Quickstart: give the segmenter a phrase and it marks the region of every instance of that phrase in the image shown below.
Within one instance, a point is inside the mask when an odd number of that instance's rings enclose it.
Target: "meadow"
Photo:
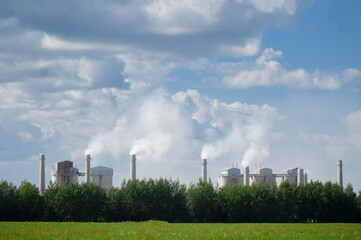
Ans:
[[[207,223],[205,224],[193,223],[171,223],[156,221],[149,221],[145,222],[99,223],[51,222],[0,222],[0,239],[361,239],[361,224],[329,223],[330,224],[316,223],[311,224],[251,223],[229,224],[218,223],[214,224]]]

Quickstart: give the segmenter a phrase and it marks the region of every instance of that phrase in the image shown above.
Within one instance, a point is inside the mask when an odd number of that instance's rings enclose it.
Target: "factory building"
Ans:
[[[218,177],[218,187],[220,188],[226,186],[232,186],[234,185],[239,186],[257,184],[262,184],[266,183],[266,184],[270,185],[274,182],[276,182],[276,178],[281,178],[282,181],[287,181],[295,184],[298,186],[307,183],[307,174],[303,172],[303,168],[297,168],[287,169],[281,174],[274,174],[271,168],[259,168],[255,170],[251,175],[249,172],[249,168],[245,166],[244,174],[241,174],[241,170],[238,168],[231,167],[233,168],[228,168],[222,171],[222,172]]]
[[[221,174],[219,174],[218,179],[218,185],[219,187],[236,185],[237,186],[243,185],[243,174],[241,174],[241,172],[239,168],[235,168],[234,167],[230,168],[227,168],[223,170]]]
[[[90,171],[90,182],[98,185],[102,188],[106,190],[110,189],[112,187],[113,183],[112,184],[113,173],[113,169],[108,167],[100,166],[96,166],[98,167],[91,168]]]
[[[113,169],[108,167],[100,166],[90,168],[90,155],[86,155],[85,160],[85,172],[79,172],[79,169],[73,166],[73,162],[68,160],[61,162],[56,163],[56,165],[52,168],[51,173],[51,181],[56,184],[61,185],[65,183],[78,183],[78,176],[85,176],[85,183],[93,183],[97,184],[102,188],[107,190],[111,188],[113,184],[112,177],[113,179]],[[41,156],[41,164],[40,169],[43,165],[42,160],[46,158]],[[41,188],[38,190],[41,192]],[[40,171],[40,176],[42,176],[41,173]]]
[[[60,185],[66,183],[77,183],[78,181],[79,170],[77,168],[73,167],[73,162],[67,160],[65,161],[56,163],[56,165],[52,168],[51,173],[51,181],[56,184]]]

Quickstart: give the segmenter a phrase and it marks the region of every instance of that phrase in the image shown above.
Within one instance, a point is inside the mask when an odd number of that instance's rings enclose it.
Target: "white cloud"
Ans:
[[[296,13],[297,7],[296,0],[269,0],[265,1],[261,0],[237,0],[240,2],[248,2],[253,5],[256,9],[262,12],[268,13],[283,12],[288,13],[286,14],[292,15]]]
[[[282,52],[271,49],[265,49],[263,53],[257,58],[255,62],[247,62],[245,61],[237,63],[221,63],[218,68],[219,73],[223,76],[222,81],[227,87],[240,89],[258,86],[263,86],[282,85],[290,88],[301,89],[307,89],[314,88],[328,90],[339,89],[346,83],[358,77],[360,73],[355,69],[347,69],[341,74],[334,72],[324,72],[317,69],[313,72],[309,72],[301,68],[293,70],[287,70],[279,62],[274,59],[282,56]]]
[[[350,140],[350,142],[359,148],[361,148],[361,110],[359,111],[357,111],[353,112],[346,116],[346,120],[347,128],[349,134]]]
[[[0,20],[0,28],[13,28],[10,35],[0,37],[0,44],[3,43],[9,51],[16,52],[19,41],[26,45],[30,42],[36,45],[31,48],[33,52],[39,48],[56,51],[102,51],[115,53],[127,51],[150,52],[157,54],[167,54],[173,56],[194,56],[231,54],[231,56],[250,56],[256,54],[259,48],[259,42],[252,39],[259,39],[265,29],[270,25],[278,22],[296,13],[297,5],[295,0],[284,1],[276,0],[269,1],[247,0],[236,2],[232,0],[185,0],[181,1],[171,0],[163,0],[107,2],[90,2],[80,0],[73,4],[58,3],[37,4],[35,7],[29,3],[14,0],[11,5],[4,5],[3,10],[8,18]],[[20,36],[25,32],[35,34],[36,37],[26,37],[32,41],[23,41],[24,36]]]
[[[261,38],[256,38],[252,39],[246,40],[244,44],[238,45],[223,45],[219,47],[219,51],[221,55],[237,57],[252,56],[256,55],[259,51],[261,42]]]
[[[84,41],[80,42],[65,40],[59,39],[59,38],[55,36],[51,36],[45,33],[42,39],[41,40],[41,47],[43,48],[55,50],[69,50],[74,51],[95,50],[100,50],[112,52],[118,52],[126,50],[130,48],[123,45],[110,44],[94,43]]]
[[[218,14],[225,1],[223,0],[186,0],[182,1],[168,0],[158,0],[147,3],[144,7],[144,10],[150,22],[149,26],[153,31],[168,35],[189,34],[198,31],[202,31],[202,27],[206,27],[215,22],[219,21]]]
[[[32,140],[33,138],[32,134],[28,132],[22,131],[18,132],[17,134],[21,139],[23,142],[28,142]]]
[[[323,142],[327,143],[330,149],[334,148],[341,149],[340,146],[343,149],[352,146],[354,146],[361,149],[361,110],[352,112],[344,117],[344,122],[347,128],[347,134],[343,135],[333,135],[315,133],[313,134],[302,133],[304,132],[299,133],[299,137],[307,142],[316,143]]]
[[[13,81],[17,85],[19,89],[31,89],[35,91],[39,91],[59,89],[67,89],[83,87],[89,87],[112,86],[125,87],[121,73],[122,73],[123,69],[122,63],[113,57],[97,58],[92,58],[82,57],[77,59],[69,58],[63,58],[47,60],[40,59],[33,61],[18,61],[10,64],[4,64],[2,77],[0,75],[0,80],[7,82]]]

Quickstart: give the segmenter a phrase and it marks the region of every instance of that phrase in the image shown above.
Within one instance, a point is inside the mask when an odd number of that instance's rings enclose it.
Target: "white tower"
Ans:
[[[130,180],[134,181],[136,178],[136,155],[134,154],[132,154],[130,158]]]
[[[343,187],[343,180],[342,169],[343,163],[342,165],[342,160],[338,160],[337,167],[337,175],[338,185],[342,187]]]
[[[249,172],[249,167],[245,167],[244,170],[244,186],[249,186],[249,174],[250,170]]]
[[[202,178],[203,182],[205,182],[206,184],[207,180],[207,159],[202,159]]]
[[[306,172],[304,174],[304,184],[307,184],[308,182],[307,177],[308,179],[308,176]]]
[[[91,160],[90,155],[91,154],[87,154],[85,157],[85,183],[90,183],[90,158]]]
[[[39,194],[42,195],[43,195],[43,194],[45,190],[45,154],[40,154],[39,160],[40,158],[40,163],[39,180]]]

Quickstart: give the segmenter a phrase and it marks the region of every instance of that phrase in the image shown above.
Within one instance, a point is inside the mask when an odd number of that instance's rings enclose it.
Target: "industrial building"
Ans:
[[[261,184],[265,183],[270,185],[279,178],[283,181],[287,181],[296,185],[299,186],[307,183],[307,175],[302,168],[292,168],[284,170],[282,173],[273,173],[272,168],[261,168],[255,169],[253,173],[250,174],[249,167],[245,167],[243,174],[239,167],[225,168],[218,176],[218,187],[220,188],[226,186],[248,186],[254,184]],[[56,184],[60,185],[66,183],[78,183],[78,176],[85,176],[85,183],[96,183],[102,188],[108,190],[113,186],[113,169],[108,167],[100,166],[90,168],[90,156],[88,153],[85,157],[85,172],[79,172],[79,169],[73,166],[73,162],[68,160],[56,163],[56,164],[51,171],[51,181]],[[39,186],[39,193],[43,194],[45,190],[45,155],[40,153]],[[130,180],[136,180],[136,154],[130,154]],[[339,186],[343,187],[342,160],[338,160],[337,165],[337,181]],[[202,159],[202,181],[207,182],[207,159]]]
[[[51,181],[56,184],[60,185],[66,183],[77,183],[78,181],[79,171],[77,168],[73,167],[73,162],[66,160],[67,161],[58,162],[51,170]]]
[[[112,181],[113,179],[113,169],[108,167],[101,166],[97,166],[97,167],[90,168],[90,182],[98,185],[102,188],[106,190],[110,189],[113,185]]]
[[[108,167],[100,166],[90,168],[90,155],[85,155],[85,172],[79,172],[79,169],[73,166],[73,162],[68,160],[56,163],[51,172],[51,181],[56,184],[61,185],[65,183],[78,183],[78,176],[85,176],[85,183],[93,183],[97,184],[102,188],[106,190],[110,189],[113,184],[113,169]],[[40,177],[39,191],[42,195],[45,188],[45,178],[42,170],[44,167],[45,154],[40,154]]]
[[[274,174],[271,168],[261,168],[255,169],[254,173],[252,174],[249,173],[249,168],[245,166],[244,174],[241,173],[241,169],[233,167],[231,168],[227,168],[223,170],[221,174],[219,174],[218,179],[218,187],[230,186],[234,185],[239,186],[246,186],[254,184],[266,183],[266,184],[270,185],[274,182],[276,182],[276,178],[281,178],[281,181],[287,181],[295,184],[298,186],[307,183],[307,175],[302,168],[296,168],[288,169],[284,170],[282,174]]]

